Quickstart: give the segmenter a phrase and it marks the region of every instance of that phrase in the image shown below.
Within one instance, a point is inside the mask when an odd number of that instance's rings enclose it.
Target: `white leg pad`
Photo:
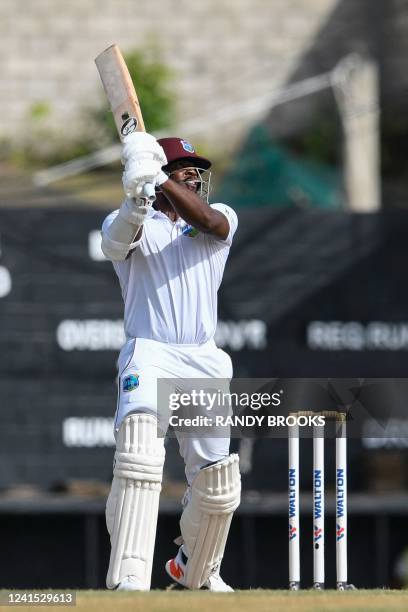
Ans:
[[[184,544],[184,549],[188,557],[185,576],[185,585],[191,589],[198,589],[204,584],[214,569],[221,563],[233,514],[240,502],[241,483],[239,469],[239,455],[233,454],[226,458],[199,471],[191,486],[191,498],[183,512],[180,522],[181,532]]]
[[[108,588],[113,589],[127,576],[131,575],[136,577],[141,589],[147,591],[150,587],[153,556],[157,524],[158,510],[164,460],[164,440],[157,437],[157,420],[153,416],[145,414],[132,414],[124,419],[117,436],[115,459],[114,476],[106,507],[106,520],[108,531],[111,537],[111,554],[106,583]]]

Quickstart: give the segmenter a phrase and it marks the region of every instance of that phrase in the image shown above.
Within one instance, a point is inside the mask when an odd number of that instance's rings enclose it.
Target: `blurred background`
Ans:
[[[408,222],[407,147],[408,138],[407,97],[408,4],[401,0],[209,0],[202,2],[133,0],[0,0],[0,416],[0,520],[2,588],[56,587],[103,588],[110,549],[104,521],[104,507],[112,472],[116,357],[123,341],[122,302],[113,269],[101,254],[99,229],[107,212],[118,207],[122,199],[120,149],[93,59],[115,41],[124,53],[138,92],[149,132],[186,138],[214,161],[212,201],[225,201],[237,210],[240,224],[220,292],[217,344],[232,356],[236,377],[404,378],[407,370],[408,328],[408,289],[405,283]],[[408,482],[405,395],[400,399],[397,434],[390,438],[349,440],[349,576],[358,587],[408,586]],[[244,500],[235,517],[223,566],[223,577],[237,588],[287,586],[287,450],[285,440],[234,440],[242,461]],[[184,491],[183,467],[173,440],[169,440],[157,539],[153,586],[160,589],[168,584],[162,563],[174,553],[181,497]],[[302,552],[304,585],[311,584],[311,446],[306,439],[302,457],[304,504]],[[335,583],[334,526],[334,458],[328,443],[327,585]]]

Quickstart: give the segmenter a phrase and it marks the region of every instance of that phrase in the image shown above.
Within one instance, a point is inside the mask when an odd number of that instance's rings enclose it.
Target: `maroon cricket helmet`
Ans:
[[[182,160],[190,160],[193,166],[207,170],[211,167],[211,162],[207,159],[198,155],[197,154],[192,144],[185,140],[175,137],[164,138],[158,139],[158,143],[162,146],[167,158],[168,164],[162,168],[166,170],[168,165],[172,162]]]

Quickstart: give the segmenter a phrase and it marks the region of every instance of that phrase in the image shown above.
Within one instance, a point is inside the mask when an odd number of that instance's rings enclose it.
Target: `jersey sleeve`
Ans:
[[[229,223],[229,232],[227,238],[223,240],[219,238],[215,238],[218,242],[224,243],[228,246],[231,246],[233,238],[238,226],[238,219],[237,215],[233,209],[227,205],[222,203],[216,203],[209,206],[214,209],[222,213],[227,219]]]
[[[112,223],[119,213],[119,209],[117,209],[107,215],[104,220],[102,224],[102,232],[106,230]]]
[[[144,236],[144,232],[142,232],[140,238],[132,243],[128,245],[126,245],[120,242],[117,242],[107,235],[108,230],[111,225],[115,220],[119,214],[119,210],[115,210],[108,215],[104,220],[101,229],[103,238],[107,243],[108,249],[103,249],[105,255],[108,259],[112,259],[109,256],[109,252],[124,254],[132,252],[136,247],[140,246],[143,240]],[[113,261],[117,259],[117,257],[113,257]]]

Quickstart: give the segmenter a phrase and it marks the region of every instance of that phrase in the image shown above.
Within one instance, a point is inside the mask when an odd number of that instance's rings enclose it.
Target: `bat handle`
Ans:
[[[150,204],[151,204],[155,201],[156,197],[155,190],[155,186],[151,183],[145,183],[143,189],[143,191],[144,197],[148,199]]]

